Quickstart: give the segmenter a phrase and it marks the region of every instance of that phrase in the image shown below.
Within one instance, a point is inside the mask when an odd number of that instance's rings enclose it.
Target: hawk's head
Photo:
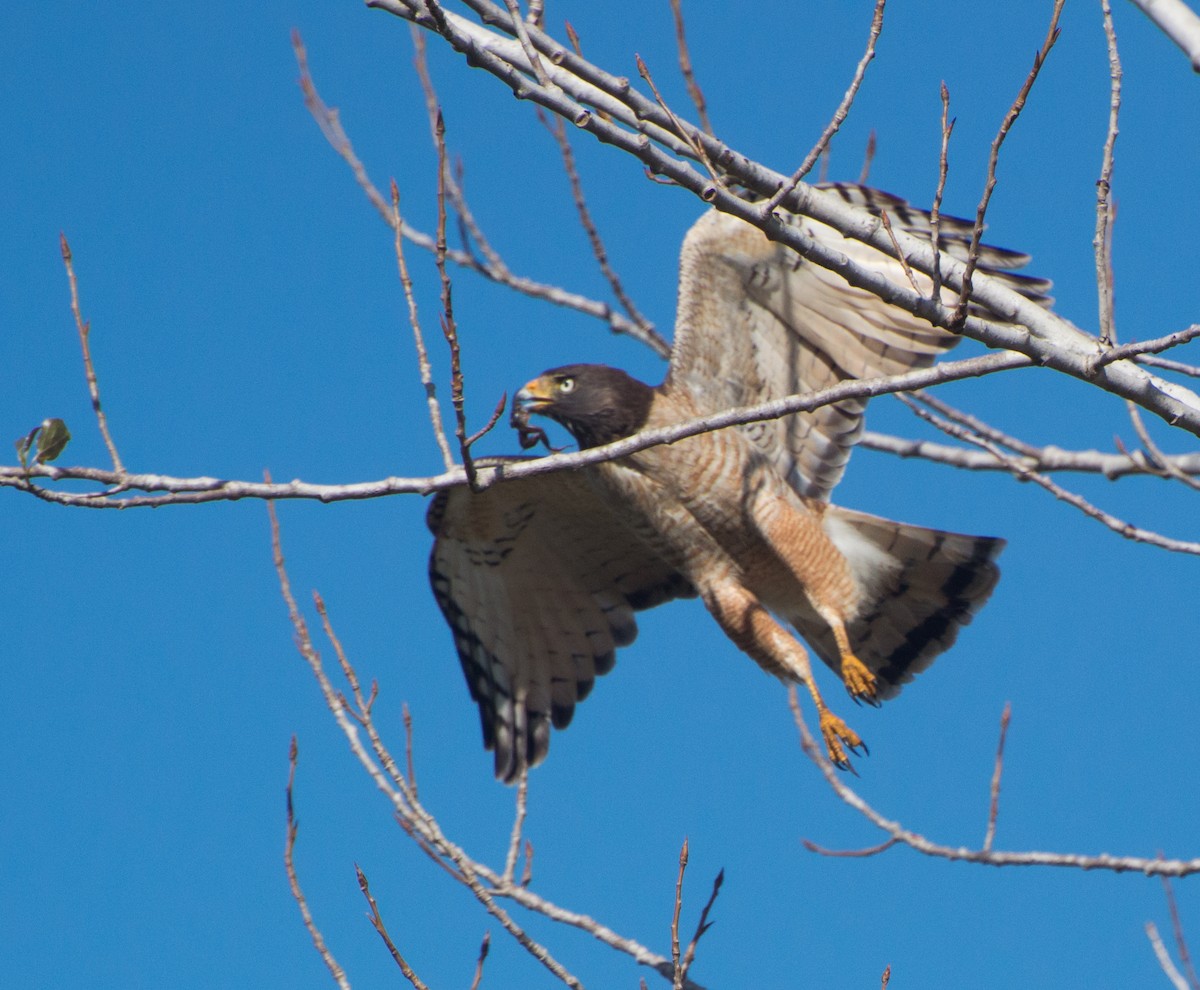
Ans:
[[[513,401],[512,423],[521,433],[522,446],[531,447],[543,438],[538,430],[527,426],[530,414],[544,415],[562,424],[575,438],[582,450],[634,435],[646,421],[654,390],[620,370],[604,365],[578,364],[551,369],[528,383],[517,392]]]

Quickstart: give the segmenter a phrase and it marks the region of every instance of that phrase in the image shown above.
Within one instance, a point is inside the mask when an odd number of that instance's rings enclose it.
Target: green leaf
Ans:
[[[42,423],[37,441],[37,448],[36,461],[42,463],[48,463],[56,459],[63,451],[71,439],[71,435],[64,421],[59,418],[49,418]]]

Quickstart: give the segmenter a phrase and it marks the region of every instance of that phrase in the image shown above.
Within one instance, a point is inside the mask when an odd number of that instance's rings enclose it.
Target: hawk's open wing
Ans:
[[[632,642],[638,630],[632,612],[695,593],[688,582],[639,541],[606,506],[589,484],[586,472],[563,472],[499,483],[478,494],[461,487],[436,494],[426,520],[436,538],[429,564],[433,592],[452,630],[471,696],[479,705],[485,746],[495,751],[496,776],[510,782],[519,771],[518,746],[523,746],[530,767],[546,757],[551,725],[561,729],[572,719],[575,703],[588,695],[595,677],[612,669],[616,648]],[[518,459],[481,459],[481,466]]]
[[[713,412],[827,388],[845,380],[893,375],[932,364],[936,356],[956,344],[959,338],[850,284],[835,273],[807,261],[739,219],[713,211],[691,228],[682,249],[677,326],[668,387],[688,389],[702,412]],[[825,500],[842,475],[849,453],[861,433],[865,400],[855,399],[743,428],[800,494]],[[909,279],[898,261],[815,220],[791,215],[786,220],[853,260],[904,286]],[[835,185],[825,188],[875,213],[886,211],[892,227],[930,238],[930,216],[887,194],[859,186]],[[1027,255],[984,246],[978,269],[1003,279],[1025,295],[1043,302],[1049,282],[1009,273],[1029,261]],[[941,217],[939,243],[948,255],[964,258],[973,225],[953,217]],[[927,293],[933,285],[928,278],[914,271],[918,286]]]

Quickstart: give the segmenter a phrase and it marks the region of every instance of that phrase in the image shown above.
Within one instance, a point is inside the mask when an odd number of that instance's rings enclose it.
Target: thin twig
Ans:
[[[864,159],[857,182],[858,184],[863,185],[867,184],[869,177],[871,168],[877,149],[877,135],[876,131],[873,127],[869,132],[864,154]]]
[[[1160,352],[1188,342],[1200,335],[1200,322],[1179,331],[1151,340],[1136,341],[1123,345],[1113,347],[1096,355],[1089,365],[1091,369],[1100,369],[1117,361]]]
[[[1200,542],[1177,540],[1149,530],[1142,529],[1101,509],[1079,495],[1064,488],[1043,474],[1024,465],[1019,458],[1009,456],[999,445],[960,425],[946,420],[927,411],[913,407],[916,414],[947,434],[986,450],[1009,469],[1016,478],[1023,481],[1032,481],[1052,494],[1058,499],[1078,509],[1085,515],[1101,523],[1124,538],[1176,552],[1200,555]]]
[[[640,327],[647,337],[658,337],[651,322],[641,313],[631,297],[627,294],[619,277],[611,266],[606,249],[587,204],[572,149],[561,117],[548,118],[542,110],[538,107],[538,118],[553,136],[559,149],[580,222],[601,271],[619,303],[632,321]]]
[[[1147,922],[1145,926],[1146,933],[1161,968],[1176,990],[1189,990],[1188,984],[1171,959],[1156,926],[1153,922]]]
[[[71,299],[70,305],[79,336],[86,379],[93,409],[96,416],[99,429],[112,461],[115,474],[119,476],[124,474],[125,470],[109,430],[101,404],[98,382],[90,349],[90,322],[85,322],[82,316],[79,300],[77,280],[73,265],[72,253],[65,235],[60,232],[60,247],[68,279]]]
[[[680,68],[686,87],[695,107],[703,129],[710,137],[715,133],[707,113],[706,102],[702,91],[695,78],[686,38],[684,18],[682,8],[682,0],[669,0],[674,21]]]
[[[414,800],[418,794],[418,787],[415,775],[413,748],[413,720],[407,702],[402,704],[402,718],[404,729],[407,778]]]
[[[519,771],[516,790],[514,816],[509,845],[504,868],[503,879],[505,884],[513,884],[521,845],[523,827],[527,811],[528,773],[527,762],[518,755]]]
[[[294,813],[294,786],[298,755],[297,739],[293,735],[289,748],[289,771],[286,792],[287,829],[285,843],[284,862],[289,885],[293,898],[298,904],[304,924],[317,951],[337,985],[344,990],[349,990],[350,984],[343,969],[337,962],[325,942],[322,934],[316,925],[300,885],[294,861],[294,850],[299,826]]]
[[[1173,936],[1190,990],[1200,990],[1200,979],[1193,965],[1184,933],[1177,902],[1170,881],[1164,877],[1162,882],[1171,920]]]
[[[892,242],[896,257],[902,267],[908,281],[913,290],[919,292],[920,290],[913,272],[896,238],[887,210],[885,209],[880,211],[880,218],[887,233]]]
[[[838,798],[894,840],[873,848],[874,853],[901,844],[929,857],[997,866],[1037,866],[1091,870],[1102,869],[1118,873],[1135,872],[1151,876],[1181,877],[1200,873],[1200,858],[1188,860],[1167,860],[1160,857],[1136,857],[1114,856],[1106,853],[1090,856],[1071,853],[1056,853],[1040,851],[1011,852],[970,848],[938,844],[880,814],[847,784],[845,775],[840,773],[829,760],[822,745],[815,740],[803,718],[795,685],[788,688],[789,705],[798,730],[803,751],[816,766]],[[806,843],[811,849],[820,850],[816,845]]]
[[[437,195],[437,226],[435,260],[440,279],[442,312],[440,324],[450,351],[451,377],[451,399],[455,414],[455,433],[468,483],[473,489],[476,485],[476,474],[466,431],[464,385],[461,363],[461,351],[453,312],[452,285],[446,266],[446,185],[448,169],[444,136],[445,132],[444,119],[439,110],[435,130],[438,168]]]
[[[724,188],[726,184],[706,152],[703,143],[696,138],[691,128],[685,126],[666,103],[655,84],[648,68],[640,55],[635,53],[635,59],[640,75],[650,88],[655,100],[670,120],[676,134],[693,148],[697,158],[705,168],[711,180],[719,187]],[[716,196],[716,189],[710,187],[711,191],[702,192],[701,197],[705,202],[709,202]]]
[[[948,149],[950,139],[956,120],[949,117],[950,94],[944,80],[939,89],[941,105],[939,165],[938,172],[938,180],[930,212],[931,243],[933,254],[933,264],[931,274],[932,285],[930,296],[931,300],[941,300],[942,281],[940,240],[940,226],[941,206],[948,174]]]
[[[994,768],[990,790],[990,801],[987,825],[983,847],[984,851],[991,851],[994,841],[999,808],[1000,787],[1003,770],[1003,759],[1006,737],[1011,718],[1011,703],[1006,702],[1000,721],[1000,729]]]
[[[965,412],[945,402],[926,390],[921,390],[896,396],[901,401],[918,415],[913,403],[919,403],[937,412],[974,433],[1002,446],[1025,458],[1036,459],[1041,452],[1038,448],[998,429],[975,416]]]
[[[971,300],[972,280],[977,265],[986,212],[997,181],[996,174],[1001,147],[1024,107],[1027,98],[1040,73],[1041,68],[1059,36],[1058,23],[1065,0],[1056,0],[1043,44],[1014,101],[1007,112],[991,145],[984,192],[979,202],[958,303],[952,325],[956,326],[964,320]]]
[[[876,0],[866,51],[858,63],[851,83],[829,122],[816,143],[806,156],[799,167],[759,209],[763,217],[769,217],[796,188],[824,152],[846,118],[864,78],[867,68],[875,55],[876,43],[881,31],[886,0]]]
[[[1141,364],[1190,376],[1200,378],[1200,366],[1193,365],[1168,359],[1159,358],[1147,355],[1137,355],[1132,359]]]
[[[409,322],[412,330],[417,353],[419,375],[426,397],[433,433],[446,470],[453,469],[455,462],[445,432],[430,363],[419,319],[416,299],[403,248],[403,224],[399,210],[399,193],[397,183],[393,180],[391,184],[391,207],[394,220],[394,249],[397,261],[398,272],[407,307]]]
[[[724,870],[720,869],[715,879],[710,895],[700,914],[696,929],[684,953],[677,979],[679,989],[687,985],[687,975],[694,961],[699,942],[713,924],[708,920],[724,881]]]
[[[1145,425],[1139,409],[1134,404],[1126,402],[1127,410],[1134,428],[1144,449],[1146,458],[1151,464],[1160,469],[1163,476],[1170,477],[1195,490],[1200,490],[1200,482],[1180,470],[1152,439]]]
[[[1099,339],[1104,346],[1113,346],[1116,342],[1114,306],[1114,272],[1112,260],[1112,224],[1114,217],[1111,183],[1114,161],[1114,150],[1117,137],[1121,97],[1122,69],[1117,46],[1117,39],[1109,0],[1100,0],[1110,68],[1110,91],[1109,114],[1100,175],[1097,181],[1096,227],[1093,240],[1098,296]]]
[[[681,950],[679,932],[679,923],[682,904],[682,893],[684,877],[688,860],[688,841],[685,836],[679,856],[674,906],[671,924],[671,956],[674,969],[674,975],[673,986],[674,990],[682,990],[684,984],[685,974],[681,966]]]
[[[469,990],[479,990],[481,983],[484,963],[489,953],[490,947],[490,932],[485,932],[482,939],[479,953],[472,981]]]
[[[866,858],[880,854],[899,842],[897,838],[890,838],[874,846],[857,849],[829,849],[803,837],[800,842],[810,851],[831,858]]]
[[[387,795],[409,834],[421,836],[421,846],[445,866],[453,865],[452,874],[469,889],[479,902],[528,953],[572,990],[583,985],[550,954],[546,947],[530,937],[496,901],[496,896],[508,896],[549,917],[590,930],[594,935],[648,965],[662,965],[666,960],[582,916],[564,912],[528,891],[503,884],[501,876],[469,857],[443,835],[436,821],[418,803],[378,734],[354,678],[352,685],[359,706],[358,719],[351,716],[342,697],[330,681],[293,596],[283,559],[278,523],[273,503],[268,502],[274,562],[298,649],[316,679],[324,700],[357,759],[379,789]],[[365,746],[358,730],[361,723],[367,730],[371,746]],[[353,671],[337,644],[344,671]],[[480,877],[500,889],[487,890]]]
[[[454,199],[456,211],[467,226],[472,238],[483,253],[486,260],[481,261],[466,250],[447,249],[446,258],[455,264],[529,297],[574,310],[607,323],[613,332],[628,335],[644,343],[661,356],[669,356],[669,346],[657,335],[653,338],[646,337],[637,325],[605,303],[513,273],[491,247],[460,195]],[[293,32],[293,42],[300,71],[300,82],[306,106],[329,143],[350,168],[358,184],[385,223],[391,226],[394,218],[387,200],[374,185],[356,154],[335,110],[329,107],[321,100],[307,66],[307,57],[299,32]],[[401,220],[404,238],[431,254],[435,252],[435,239]]]
[[[368,903],[370,910],[368,917],[372,925],[380,936],[400,970],[415,990],[428,990],[427,985],[420,979],[401,953],[390,936],[384,923],[375,898],[371,893],[366,875],[356,863],[355,870],[360,889]]]

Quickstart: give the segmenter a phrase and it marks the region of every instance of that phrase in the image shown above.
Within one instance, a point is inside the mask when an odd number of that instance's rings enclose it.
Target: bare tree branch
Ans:
[[[294,861],[294,851],[298,830],[298,823],[295,816],[293,798],[295,774],[298,756],[297,740],[293,735],[289,749],[289,773],[286,791],[287,809],[287,827],[284,858],[286,872],[291,893],[300,910],[303,922],[320,957],[341,990],[349,990],[350,984],[343,969],[333,956],[313,918],[300,884]]]
[[[356,863],[355,868],[357,880],[370,909],[369,919],[402,973],[415,990],[430,990],[418,976],[396,946],[385,926],[375,898],[370,891],[367,876]]]
[[[827,149],[832,139],[848,115],[870,62],[874,59],[876,43],[882,29],[884,12],[886,0],[876,0],[873,17],[865,53],[858,63],[850,85],[830,121],[814,146],[793,174],[761,207],[762,215],[768,217],[791,195],[801,181]],[[869,152],[864,166],[864,174],[868,171],[871,155]]]
[[[1000,788],[1003,770],[1003,755],[1008,728],[1011,720],[1011,703],[1006,703],[1000,722],[1000,730],[994,769],[991,783],[989,812],[983,847],[984,851],[991,851],[994,841],[999,808]]]
[[[804,723],[795,687],[789,689],[789,704],[800,735],[802,749],[817,767],[838,798],[890,837],[889,841],[858,853],[862,855],[877,854],[899,843],[929,857],[997,866],[1034,866],[1141,873],[1148,876],[1179,877],[1200,873],[1200,858],[1188,860],[1169,860],[1158,857],[1115,856],[1105,853],[1090,856],[1071,853],[1059,853],[1039,851],[1011,852],[943,845],[932,841],[877,812],[845,782],[845,775],[838,772]],[[806,843],[813,851],[826,852],[821,847]]]
[[[1176,552],[1200,555],[1200,542],[1178,540],[1138,527],[1103,510],[1076,493],[1067,490],[1044,475],[1023,466],[1019,459],[1006,454],[998,444],[963,426],[914,407],[916,414],[947,434],[985,449],[1020,480],[1032,481],[1052,494],[1058,499],[1078,509],[1087,516],[1101,523],[1124,538]]]
[[[967,260],[959,288],[959,301],[951,327],[957,328],[965,318],[972,296],[972,287],[975,270],[978,260],[987,209],[997,181],[996,175],[1000,151],[1009,132],[1021,113],[1043,65],[1059,36],[1058,23],[1065,0],[1056,0],[1044,41],[1024,82],[1003,120],[990,148],[984,191],[976,211],[976,218]]]
[[[1117,39],[1109,0],[1101,0],[1101,4],[1110,68],[1110,108],[1100,176],[1097,182],[1096,230],[1093,240],[1099,301],[1099,337],[1102,344],[1112,347],[1116,342],[1114,315],[1112,248],[1112,227],[1114,208],[1111,192],[1111,181],[1120,110],[1122,72],[1117,45]]]
[[[880,379],[854,379],[815,393],[796,395],[647,431],[613,443],[572,453],[557,453],[546,457],[478,466],[477,486],[484,488],[508,478],[524,477],[556,470],[569,470],[620,457],[663,443],[670,443],[709,431],[813,409],[848,398],[869,397],[1030,366],[1030,360],[1021,354],[990,354]],[[320,485],[297,481],[282,484],[254,483],[207,478],[179,479],[161,475],[124,475],[120,480],[130,490],[165,491],[170,494],[105,498],[110,493],[80,494],[37,488],[35,494],[55,502],[88,507],[129,508],[253,498],[276,499],[306,498],[328,502],[372,498],[401,493],[427,493],[467,483],[465,472],[458,468],[440,475],[421,478],[391,478],[356,484]],[[30,490],[29,478],[74,479],[110,483],[116,477],[112,472],[89,468],[68,468],[39,464],[27,467],[0,467],[0,486]]]
[[[98,383],[89,344],[90,330],[90,322],[83,320],[80,306],[77,280],[73,265],[72,253],[64,233],[60,235],[60,246],[69,284],[71,304],[71,309],[79,336],[86,379],[92,406],[99,429],[112,461],[115,475],[119,478],[124,474],[125,470],[107,425],[107,420],[102,408]]]
[[[1190,990],[1187,982],[1172,961],[1159,933],[1156,925],[1152,922],[1147,922],[1145,926],[1146,933],[1161,968],[1176,990]]]
[[[680,68],[686,87],[696,109],[698,118],[704,131],[711,136],[715,133],[707,113],[706,102],[702,91],[696,80],[686,39],[685,25],[681,0],[670,0],[675,29]]]
[[[1191,62],[1194,71],[1200,73],[1200,17],[1182,0],[1131,0],[1134,4],[1156,24],[1187,56]]]
[[[686,125],[634,91],[627,80],[612,77],[535,28],[528,30],[530,40],[548,59],[547,69],[556,87],[551,91],[528,79],[523,49],[495,32],[444,11],[437,20],[413,0],[370,0],[370,4],[440,32],[453,47],[505,82],[519,98],[533,100],[607,142],[639,158],[652,172],[665,176],[721,209],[759,227],[770,237],[788,245],[808,259],[844,276],[849,282],[940,326],[957,326],[952,309],[851,263],[843,254],[811,239],[795,226],[760,216],[757,205],[725,188],[674,155],[696,157],[687,142],[681,143],[670,129]],[[1019,351],[1041,364],[1085,380],[1134,402],[1178,427],[1200,436],[1200,396],[1174,383],[1165,382],[1130,363],[1117,361],[1089,380],[1086,371],[1101,349],[1097,340],[989,278],[973,278],[971,291],[977,301],[1007,322],[997,323],[967,316],[961,332],[993,347]],[[784,204],[791,211],[811,216],[887,253],[893,249],[879,219],[801,183]],[[687,135],[704,149],[706,157],[742,185],[769,197],[786,179],[740,155],[695,127]],[[897,238],[910,265],[926,274],[932,270],[933,254],[929,243],[897,231]],[[488,0],[465,0],[471,8],[483,12],[491,23],[506,28],[510,18]],[[965,265],[943,257],[944,284],[961,292]],[[591,111],[589,106],[605,110],[605,117]]]

